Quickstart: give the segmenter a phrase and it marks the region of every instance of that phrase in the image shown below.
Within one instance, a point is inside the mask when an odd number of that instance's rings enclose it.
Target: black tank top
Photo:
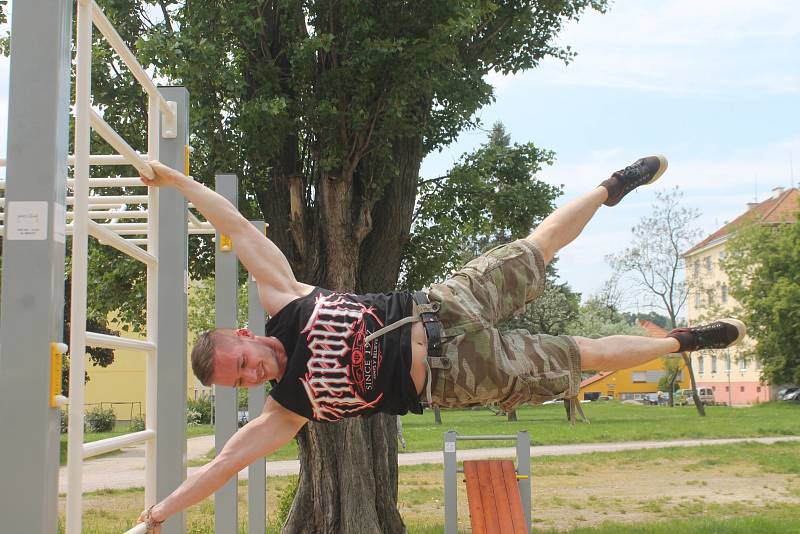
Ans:
[[[411,361],[410,325],[406,325],[368,343],[364,340],[369,334],[412,313],[412,298],[408,292],[358,295],[336,293],[316,287],[310,294],[290,302],[268,321],[265,335],[275,337],[283,344],[288,358],[286,370],[280,382],[273,381],[270,395],[284,407],[311,420],[328,421],[380,412],[402,415],[408,412],[421,413],[421,405],[410,375]]]

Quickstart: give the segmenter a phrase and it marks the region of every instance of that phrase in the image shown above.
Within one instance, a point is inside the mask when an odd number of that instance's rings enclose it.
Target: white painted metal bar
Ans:
[[[89,155],[89,164],[93,166],[118,166],[131,165],[130,161],[125,157],[118,154],[105,154],[101,155]],[[67,165],[75,165],[75,155],[71,155],[67,157]],[[143,158],[146,157],[142,154],[137,152],[138,155]]]
[[[140,523],[134,527],[124,533],[125,534],[144,534],[148,533],[146,528],[145,523]]]
[[[87,344],[91,346],[115,349],[127,349],[145,352],[154,352],[156,347],[154,343],[146,341],[91,332],[86,332],[85,335]],[[71,402],[74,397],[70,396]]]
[[[148,219],[148,211],[138,211],[116,210],[108,210],[92,211],[88,212],[88,217],[91,219]],[[66,216],[68,219],[72,217],[72,212],[67,212]]]
[[[91,5],[78,1],[77,10],[77,22],[76,81],[74,142],[75,150],[75,216],[74,225],[76,232],[72,240],[71,327],[70,355],[78,355],[70,358],[70,399],[73,409],[69,411],[68,440],[66,526],[66,534],[81,534],[84,416],[85,390],[84,386],[86,342],[87,275],[88,259],[88,192],[90,141],[92,25],[91,16]]]
[[[136,58],[124,42],[96,2],[92,0],[91,4],[92,18],[94,23],[120,57],[125,63],[131,72],[149,96],[150,99],[156,101],[158,107],[162,113],[174,120],[175,112],[159,92],[156,86],[141,66]]]
[[[148,163],[134,150],[130,146],[121,136],[92,109],[90,109],[90,122],[93,129],[99,134],[115,149],[122,155],[128,159],[129,164],[133,165],[141,174],[151,179],[155,177]]]
[[[85,459],[119,449],[123,447],[145,443],[155,438],[155,431],[149,430],[142,430],[144,431],[135,432],[96,441],[84,444],[83,449],[83,458]]]
[[[157,294],[158,284],[158,265],[148,265],[146,285],[146,322],[147,340],[155,346],[158,332]],[[146,429],[155,431],[158,426],[157,407],[158,396],[157,391],[157,355],[157,351],[148,352],[146,372],[146,398],[147,408]],[[145,447],[145,487],[144,504],[146,508],[155,504],[157,491],[156,468],[156,439],[149,441]],[[156,161],[159,156],[159,124],[158,101],[164,99],[159,93],[155,96],[151,94],[148,100],[148,158]],[[147,249],[154,252],[158,251],[158,208],[159,192],[157,187],[149,187],[148,192],[148,208],[151,213],[148,223],[151,229],[147,236],[148,240]]]
[[[89,233],[103,243],[112,247],[144,263],[148,266],[157,266],[158,261],[156,257],[137,246],[128,242],[128,241],[108,228],[101,225],[93,221],[88,221],[88,227]]]
[[[118,178],[111,177],[107,178],[89,178],[89,188],[116,187],[146,187],[146,185],[142,183],[140,178],[128,177],[122,177]],[[75,181],[74,179],[67,179],[67,186],[70,188],[74,187]],[[6,190],[6,180],[0,180],[0,190]]]
[[[196,228],[202,228],[203,226],[203,221],[200,221],[200,219],[190,211],[188,211],[188,219],[190,224]]]
[[[122,205],[127,205],[148,204],[148,197],[144,195],[114,196],[101,196],[91,196],[86,199],[86,203],[94,207],[103,206],[108,206],[119,207]],[[65,198],[67,205],[75,205],[75,196]],[[5,207],[5,199],[0,198],[0,207]]]

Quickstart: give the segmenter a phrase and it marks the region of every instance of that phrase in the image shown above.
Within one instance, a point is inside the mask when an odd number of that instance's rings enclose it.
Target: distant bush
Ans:
[[[60,410],[60,433],[64,434],[68,432],[68,414],[64,410]]]
[[[145,430],[146,426],[145,419],[142,415],[138,415],[133,417],[130,422],[129,428],[129,432],[136,432]]]
[[[191,424],[211,424],[212,403],[210,396],[196,400],[188,400],[187,405],[187,421]],[[191,423],[189,420],[189,412],[195,412],[199,414],[199,418],[196,423]]]
[[[112,409],[94,408],[86,413],[85,418],[87,429],[90,432],[100,433],[103,432],[109,432],[113,430],[116,422],[116,415]]]
[[[190,426],[196,426],[201,424],[202,415],[201,413],[191,409],[187,409],[186,413],[187,423]]]

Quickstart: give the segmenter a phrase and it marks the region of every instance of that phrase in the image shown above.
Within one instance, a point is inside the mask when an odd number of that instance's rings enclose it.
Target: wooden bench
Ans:
[[[463,461],[463,467],[465,476],[472,529],[473,534],[528,534],[515,468],[512,460],[481,460],[479,461]]]

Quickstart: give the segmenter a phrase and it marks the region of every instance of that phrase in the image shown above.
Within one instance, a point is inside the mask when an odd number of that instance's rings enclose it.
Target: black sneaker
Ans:
[[[622,198],[628,193],[639,186],[652,183],[658,179],[665,171],[668,165],[666,157],[662,155],[643,157],[629,166],[612,174],[610,178],[600,184],[608,190],[608,199],[603,203],[608,206],[613,206],[619,203]]]
[[[704,325],[694,327],[674,329],[667,335],[678,340],[680,344],[680,351],[693,351],[707,349],[719,349],[729,347],[739,342],[746,334],[746,328],[743,322],[736,319],[726,318]]]

